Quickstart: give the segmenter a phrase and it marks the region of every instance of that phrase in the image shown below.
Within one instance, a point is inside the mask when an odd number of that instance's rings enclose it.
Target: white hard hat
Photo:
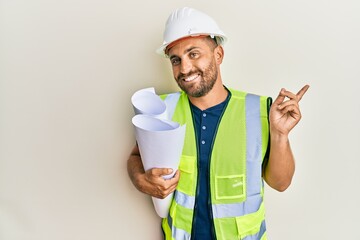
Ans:
[[[166,56],[165,51],[168,45],[173,42],[182,38],[191,36],[208,35],[212,37],[216,37],[217,43],[223,45],[227,39],[225,35],[219,28],[217,24],[211,17],[204,13],[189,7],[184,7],[175,10],[171,14],[167,20],[163,37],[164,38],[163,43],[157,50],[156,52],[161,55]]]

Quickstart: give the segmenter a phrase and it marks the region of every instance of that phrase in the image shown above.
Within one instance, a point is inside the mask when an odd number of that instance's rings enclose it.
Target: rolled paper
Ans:
[[[167,106],[155,92],[154,88],[145,88],[134,93],[131,100],[136,116],[132,117],[132,122],[135,127],[135,134],[145,171],[154,168],[169,168],[174,169],[172,173],[162,177],[165,179],[169,179],[173,177],[178,168],[179,163],[184,141],[186,128],[185,125],[181,126],[177,123],[169,120],[176,104]],[[168,213],[174,193],[170,193],[165,199],[159,199],[152,196],[152,199],[156,213],[163,218],[167,217]]]
[[[166,106],[159,96],[155,94],[155,92],[154,88],[145,88],[147,89],[142,89],[134,93],[131,99],[135,114],[144,114],[152,116],[159,118],[166,118]]]

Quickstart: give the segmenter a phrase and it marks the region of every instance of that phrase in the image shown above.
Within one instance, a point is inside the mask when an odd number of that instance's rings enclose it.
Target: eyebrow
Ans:
[[[191,46],[193,47],[190,47],[184,51],[184,54],[188,53],[195,49],[200,48],[196,46]],[[170,58],[170,60],[176,57],[179,57],[176,55],[171,55]]]

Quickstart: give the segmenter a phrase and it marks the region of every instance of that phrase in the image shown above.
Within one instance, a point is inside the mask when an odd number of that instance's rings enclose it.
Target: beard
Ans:
[[[188,95],[192,97],[200,97],[204,96],[211,91],[217,79],[218,75],[218,73],[214,59],[210,62],[210,63],[204,70],[196,69],[193,70],[187,74],[181,74],[181,73],[176,77],[176,81],[179,87]],[[197,80],[194,83],[190,82],[184,82],[182,79],[192,75],[195,75],[199,75],[201,78],[199,83]]]

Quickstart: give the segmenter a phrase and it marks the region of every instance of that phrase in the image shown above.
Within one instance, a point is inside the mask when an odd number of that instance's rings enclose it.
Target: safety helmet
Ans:
[[[166,22],[163,37],[163,44],[158,48],[156,52],[162,56],[166,56],[165,50],[169,44],[180,39],[191,36],[208,35],[216,39],[217,43],[223,45],[227,39],[224,33],[220,29],[215,21],[211,17],[204,13],[189,7],[183,7],[176,10],[171,13]]]

